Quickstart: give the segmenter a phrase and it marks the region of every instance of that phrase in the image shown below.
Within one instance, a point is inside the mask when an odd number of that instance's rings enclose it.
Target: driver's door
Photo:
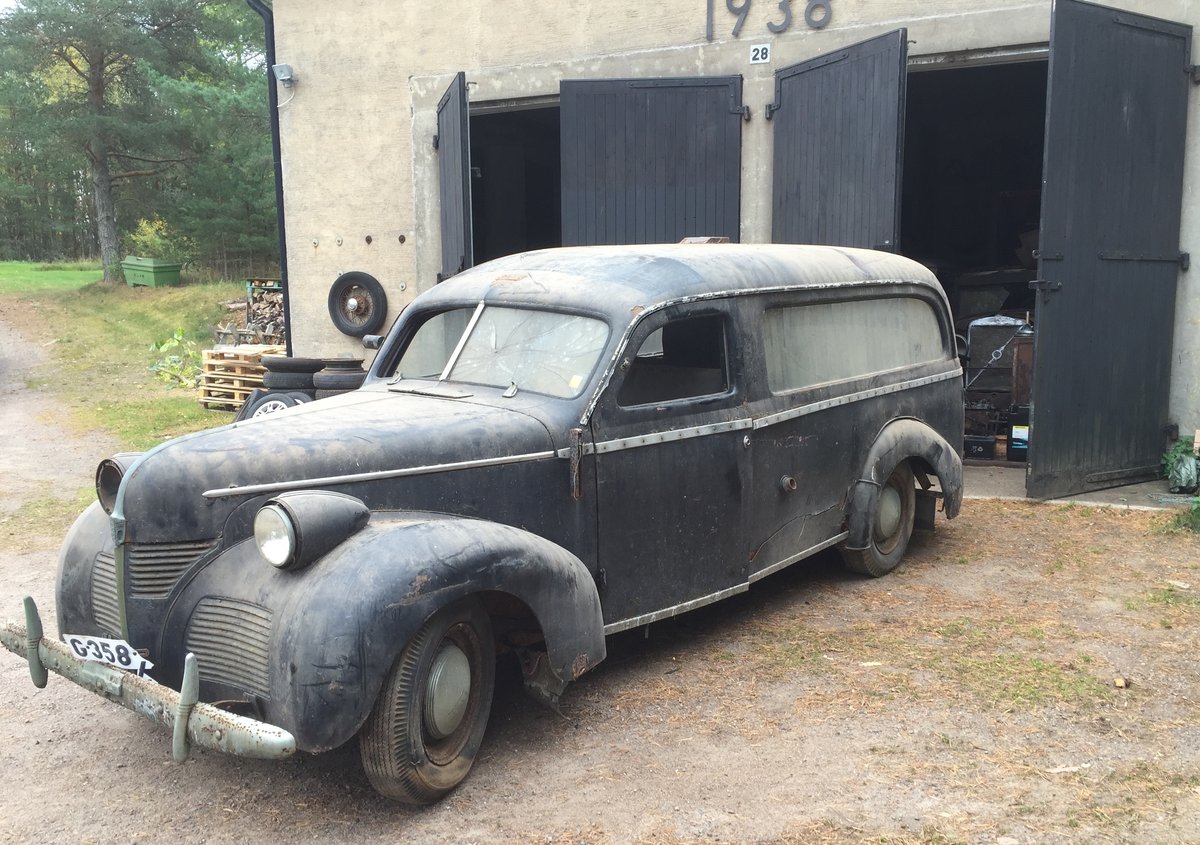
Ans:
[[[647,317],[631,337],[614,376],[596,408],[592,423],[599,508],[599,578],[606,630],[610,633],[665,618],[747,588],[746,541],[742,513],[750,488],[748,452],[743,439],[751,423],[744,407],[737,325],[723,302],[673,308]]]

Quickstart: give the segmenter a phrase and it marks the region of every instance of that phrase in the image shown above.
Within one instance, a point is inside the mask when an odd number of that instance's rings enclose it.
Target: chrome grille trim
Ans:
[[[183,543],[130,544],[125,548],[126,578],[130,597],[155,599],[166,597],[186,570],[214,545],[213,539]]]
[[[217,597],[204,597],[198,604],[189,622],[186,635],[186,649],[196,655],[201,680],[230,685],[263,698],[269,698],[269,667],[272,612],[269,608],[240,600]]]
[[[94,560],[91,579],[93,619],[96,625],[112,636],[120,638],[121,634],[119,597],[117,586],[116,558],[112,552],[100,552]]]

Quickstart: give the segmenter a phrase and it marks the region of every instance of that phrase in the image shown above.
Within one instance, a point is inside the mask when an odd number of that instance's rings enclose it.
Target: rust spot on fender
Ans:
[[[580,654],[573,663],[571,668],[572,680],[576,680],[591,668],[591,664],[586,654]]]
[[[405,598],[412,598],[421,594],[423,588],[430,580],[430,576],[426,574],[419,574],[413,581],[412,587],[406,595]]]

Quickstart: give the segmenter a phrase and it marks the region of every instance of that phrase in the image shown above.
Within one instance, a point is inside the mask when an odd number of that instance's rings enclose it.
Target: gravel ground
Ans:
[[[23,662],[0,651],[0,842],[521,842],[1072,843],[1200,841],[1200,675],[1194,658],[1200,617],[1200,572],[1194,535],[1164,531],[1165,514],[976,500],[957,519],[917,542],[903,568],[881,580],[851,577],[830,554],[765,580],[745,596],[610,641],[610,659],[567,691],[559,714],[525,700],[511,673],[504,673],[479,761],[467,782],[440,805],[419,811],[376,798],[359,769],[356,748],[274,764],[242,761],[204,752],[183,765],[169,763],[170,737],[154,726],[55,677],[44,691],[32,688]],[[0,505],[0,618],[17,618],[22,596],[32,593],[52,620],[55,555],[61,535],[4,530],[34,500],[73,498],[114,445],[100,434],[71,432],[53,399],[24,385],[45,351],[14,333],[20,314],[0,310],[0,425],[6,434]]]

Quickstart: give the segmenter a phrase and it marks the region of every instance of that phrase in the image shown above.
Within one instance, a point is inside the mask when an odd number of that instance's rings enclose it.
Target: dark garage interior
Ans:
[[[476,263],[531,249],[561,245],[560,150],[559,108],[549,107],[470,114],[470,148],[474,254]]]
[[[1015,63],[927,70],[912,67],[908,76],[901,225],[901,251],[933,268],[950,298],[957,332],[967,341],[967,456],[982,459],[1023,459],[1032,381],[1032,330],[1035,295],[1027,285],[1036,278],[1036,249],[1040,216],[1047,75],[1045,60]]]

